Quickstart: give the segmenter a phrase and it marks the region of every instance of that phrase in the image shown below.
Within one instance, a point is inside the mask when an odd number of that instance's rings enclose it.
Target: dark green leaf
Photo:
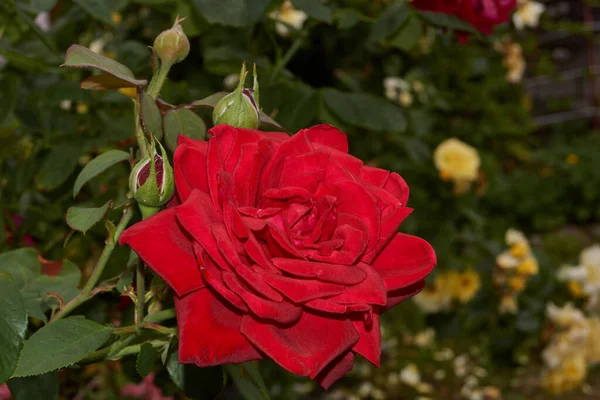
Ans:
[[[168,111],[164,118],[164,122],[165,140],[168,147],[174,151],[177,144],[177,136],[181,134],[187,137],[198,139],[204,139],[206,134],[206,126],[203,120],[196,114],[192,111],[187,109],[175,109],[175,110]]]
[[[35,179],[38,189],[43,190],[51,190],[56,188],[63,184],[75,170],[81,151],[76,145],[65,144],[53,148],[49,154],[43,160]]]
[[[11,275],[18,289],[20,289],[26,285],[30,281],[41,274],[41,267],[36,250],[35,249],[29,248],[23,248],[1,253],[0,254],[0,271]]]
[[[224,384],[224,376],[221,367],[216,367],[200,368],[193,364],[180,364],[178,360],[178,352],[176,351],[169,356],[166,366],[170,377],[174,384],[180,389],[189,397],[193,399],[211,399],[221,392]]]
[[[89,15],[96,19],[109,25],[115,25],[111,17],[111,10],[107,6],[104,0],[72,0],[77,4],[83,8]]]
[[[203,99],[194,101],[189,105],[193,107],[208,108],[214,108],[219,101],[228,94],[230,93],[227,92],[217,92]]]
[[[70,207],[67,212],[66,219],[68,225],[73,229],[84,233],[101,220],[103,219],[111,203],[110,201],[101,206],[93,208],[75,207]]]
[[[463,20],[451,15],[441,13],[437,13],[426,11],[418,11],[419,14],[425,21],[437,26],[449,29],[464,31],[477,34],[478,32],[474,26]]]
[[[140,123],[146,133],[159,139],[162,138],[163,133],[162,130],[162,117],[155,100],[146,92],[142,91],[140,94]]]
[[[218,23],[224,25],[239,27],[250,25],[258,21],[268,6],[270,0],[192,0],[194,5],[202,16],[207,19],[209,23]]]
[[[111,336],[112,331],[109,327],[100,325],[92,321],[77,317],[71,317],[53,322],[43,327],[25,341],[14,377],[20,377],[41,374],[65,367],[77,362],[97,349]]]
[[[330,8],[326,6],[319,0],[293,0],[292,2],[294,6],[298,9],[305,11],[309,16],[315,19],[328,23],[332,23],[332,12]]]
[[[137,357],[136,368],[140,376],[144,377],[148,375],[153,370],[155,362],[158,358],[158,354],[151,344],[145,342],[141,347]]]
[[[18,289],[13,281],[0,276],[0,350],[0,384],[6,381],[12,374],[16,368],[19,355],[23,342],[27,325],[27,314],[24,301]]]
[[[58,0],[31,0],[29,6],[30,7],[35,11],[39,13],[42,12],[47,12],[51,10],[56,5],[57,1]]]
[[[85,183],[119,162],[129,159],[129,153],[118,150],[110,150],[101,154],[97,157],[86,164],[79,174],[75,182],[73,189],[73,198],[77,195]]]
[[[133,269],[131,268],[127,268],[120,277],[116,285],[116,290],[120,293],[124,292],[131,284],[132,286],[133,276]]]
[[[242,364],[235,364],[225,365],[225,369],[239,390],[240,394],[247,400],[260,400],[269,399],[269,395],[261,375],[255,362],[249,362]]]
[[[7,76],[0,80],[0,97],[2,100],[0,103],[0,126],[5,121],[7,117],[12,111],[15,105],[17,97],[17,91],[19,87],[20,80],[13,76]]]
[[[73,45],[66,51],[65,62],[61,65],[71,67],[95,69],[106,73],[112,76],[121,82],[120,87],[136,87],[145,86],[148,81],[142,80],[137,80],[131,70],[118,62],[94,52],[85,47],[78,45]],[[94,78],[90,77],[82,83],[82,87],[96,89],[101,89],[95,85],[100,85],[105,78]],[[101,81],[93,84],[85,81],[91,80],[94,83],[94,79]],[[114,80],[111,80],[111,85],[114,85]],[[103,82],[108,85],[108,82]]]
[[[13,378],[8,381],[8,385],[14,400],[59,400],[59,389],[58,372],[55,371],[40,375],[28,377]]]
[[[399,31],[399,32],[390,39],[389,44],[394,47],[407,51],[411,50],[417,43],[422,36],[423,32],[422,22],[418,18],[412,17],[408,21]]]
[[[406,126],[406,120],[403,112],[399,107],[392,104],[380,97],[368,94],[360,93],[346,93],[332,89],[323,89],[322,93],[324,101],[327,107],[343,121],[352,125],[376,131],[401,132],[405,130]]]
[[[370,19],[356,10],[351,8],[341,8],[336,10],[333,17],[336,22],[338,29],[342,30],[346,29],[350,29],[356,26],[359,22],[364,21],[369,21]]]
[[[372,41],[378,41],[383,39],[394,33],[402,26],[409,16],[410,12],[409,6],[404,1],[393,3],[384,13],[380,15],[373,25],[369,39]]]

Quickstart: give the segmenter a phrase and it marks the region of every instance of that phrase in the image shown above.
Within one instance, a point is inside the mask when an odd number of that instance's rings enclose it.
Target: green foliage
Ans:
[[[67,212],[66,219],[68,225],[73,229],[85,233],[103,218],[111,204],[109,201],[102,206],[94,208],[74,207],[70,207]]]
[[[24,301],[21,295],[12,280],[0,275],[0,345],[2,349],[0,356],[0,383],[5,382],[12,374],[16,368],[27,325],[27,314]]]

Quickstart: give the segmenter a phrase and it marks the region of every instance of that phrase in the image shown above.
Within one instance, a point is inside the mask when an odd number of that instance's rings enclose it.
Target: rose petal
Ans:
[[[331,125],[325,124],[321,124],[299,131],[297,134],[304,133],[309,140],[315,144],[319,144],[336,149],[342,152],[348,153],[348,142],[346,134]]]
[[[134,225],[123,232],[118,240],[121,245],[126,244],[133,248],[144,261],[176,291],[180,296],[203,287],[204,285],[192,246],[192,241],[182,229],[176,218],[176,209],[167,209],[153,216]]]
[[[389,171],[374,167],[365,165],[363,165],[360,172],[360,176],[365,183],[378,187],[383,187],[388,179],[390,173]]]
[[[380,214],[374,197],[367,192],[366,189],[359,184],[354,182],[340,182],[336,185],[341,189],[343,201],[337,207],[338,213],[346,213],[359,216],[366,225],[369,236],[368,240],[367,251],[373,248],[377,243],[380,231]]]
[[[359,334],[359,340],[353,348],[353,351],[361,355],[371,363],[378,367],[380,366],[381,344],[381,337],[379,315],[373,312],[372,317],[372,322],[368,324],[365,323],[363,319],[352,321],[356,330]]]
[[[316,278],[325,282],[335,283],[345,285],[354,285],[364,280],[367,275],[363,270],[357,267],[353,266],[331,264],[315,262],[286,258],[273,258],[271,261],[280,269],[292,275],[305,278]]]
[[[342,356],[335,360],[330,363],[326,368],[322,370],[320,374],[313,379],[320,384],[323,388],[327,389],[336,381],[341,378],[347,373],[351,371],[353,367],[354,356],[353,352],[349,351]]]
[[[389,292],[388,295],[388,302],[384,310],[387,310],[407,299],[414,296],[420,292],[425,286],[425,280],[422,280],[409,286]]]
[[[317,298],[327,297],[339,294],[344,291],[345,286],[315,280],[291,278],[280,275],[272,274],[265,272],[261,275],[265,281],[274,288],[280,291],[286,297],[296,303],[300,303]]]
[[[366,278],[359,283],[348,287],[346,289],[343,293],[329,298],[328,300],[335,303],[346,304],[368,304],[385,306],[387,302],[387,292],[384,283],[376,270],[370,266],[364,263],[358,263],[355,268],[362,270],[365,274]]]
[[[379,254],[383,248],[387,246],[390,241],[395,235],[402,222],[410,215],[413,210],[414,209],[402,206],[397,206],[393,207],[391,206],[382,211],[380,223],[380,232],[377,244],[370,250],[365,253],[362,258],[362,261],[370,264]]]
[[[330,363],[353,347],[357,343],[359,337],[352,323],[347,320],[338,320],[304,312],[300,320],[295,324],[289,327],[283,328],[260,322],[249,316],[242,317],[241,331],[254,345],[284,368],[294,373],[305,376],[315,377]]]
[[[179,298],[175,297],[175,303],[179,336],[179,361],[183,363],[194,363],[200,367],[205,367],[224,364],[244,362],[263,358],[240,331],[242,316],[222,303],[207,289],[202,289]]]
[[[190,139],[180,135],[183,139],[178,139],[178,146],[174,155],[174,170],[175,186],[180,199],[183,203],[187,199],[193,190],[197,189],[208,193],[208,188],[207,167],[206,169],[208,144],[204,141]]]
[[[366,312],[372,309],[368,304],[342,304],[334,303],[326,299],[315,299],[307,302],[303,304],[304,307],[323,312],[337,314],[344,314],[354,312]]]
[[[396,173],[391,173],[389,176],[387,181],[383,187],[386,190],[394,194],[403,205],[407,204],[409,197],[409,187],[401,176]]]
[[[426,277],[431,271],[436,263],[436,258],[435,253],[431,246],[426,241],[421,238],[401,233],[397,233],[389,243],[375,259],[372,264],[373,268],[379,273],[388,291],[392,291],[398,289],[408,286]]]

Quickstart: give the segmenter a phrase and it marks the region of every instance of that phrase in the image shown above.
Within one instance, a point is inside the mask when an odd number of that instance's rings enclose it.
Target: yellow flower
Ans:
[[[470,182],[477,179],[480,163],[479,155],[476,149],[456,138],[452,138],[444,141],[437,147],[434,153],[434,162],[441,175],[457,181],[466,181]]]
[[[421,348],[428,347],[432,344],[435,338],[435,330],[431,328],[427,328],[427,329],[423,331],[416,334],[414,338],[414,343],[417,347]]]
[[[525,287],[525,282],[526,284],[525,278],[521,276],[515,276],[510,278],[509,277],[508,283],[509,287],[513,289],[514,291],[518,292],[522,291]]]
[[[399,104],[404,107],[409,107],[413,102],[413,97],[411,93],[406,91],[404,91],[400,93],[399,100]]]
[[[529,244],[525,241],[521,241],[516,243],[511,246],[510,251],[512,256],[518,258],[523,258],[527,256],[530,252]]]
[[[502,398],[501,397],[501,393],[500,389],[494,386],[487,386],[483,388],[483,393],[486,399],[494,400]]]
[[[270,14],[269,17],[278,21],[276,24],[276,30],[278,34],[284,37],[288,35],[290,30],[289,26],[290,26],[296,29],[301,29],[308,17],[306,13],[303,11],[295,9],[289,0],[285,0],[282,4],[279,11],[276,11]]]
[[[515,314],[518,310],[518,305],[516,297],[515,297],[511,295],[506,295],[501,298],[499,306],[499,312],[502,314],[508,313],[509,314]]]
[[[587,367],[585,357],[583,353],[576,353],[569,356],[556,368],[544,372],[542,379],[542,386],[548,391],[553,394],[562,394],[573,390],[581,385],[587,374]]]
[[[508,82],[517,83],[521,81],[525,71],[526,63],[522,54],[522,48],[520,44],[513,41],[509,38],[505,38],[502,42],[496,44],[495,48],[504,54],[503,63],[507,70],[505,78]]]
[[[539,23],[540,15],[544,12],[545,8],[543,4],[535,1],[529,0],[519,0],[517,9],[513,16],[513,22],[516,28],[520,30],[527,26],[533,28],[537,27]]]
[[[111,18],[114,23],[118,25],[119,24],[122,22],[122,18],[123,19],[121,14],[117,12],[113,12],[111,15]]]
[[[517,273],[519,274],[528,276],[535,275],[539,272],[539,266],[537,261],[535,258],[529,257],[520,263],[517,267]]]
[[[574,281],[569,281],[567,285],[567,287],[569,291],[573,297],[578,298],[585,297],[585,293],[583,287],[580,282]]]
[[[454,291],[454,296],[462,303],[466,303],[470,301],[475,295],[479,291],[481,284],[480,277],[473,269],[469,269],[464,272],[458,275],[454,280]]]
[[[122,88],[118,89],[119,92],[124,95],[131,98],[136,98],[137,96],[137,88],[133,87],[129,87],[125,88]]]
[[[422,292],[421,292],[413,298],[415,303],[426,313],[435,313],[449,308],[452,300],[452,278],[451,274],[439,274],[431,285],[425,287]]]
[[[517,267],[519,263],[518,260],[511,255],[510,251],[505,251],[497,256],[496,261],[498,265],[499,266],[503,269],[511,269]]]
[[[586,320],[584,315],[582,311],[575,307],[570,303],[565,304],[563,307],[558,307],[552,303],[549,303],[546,308],[546,312],[549,319],[557,325],[561,327],[568,328],[579,325],[584,324]]]
[[[78,103],[76,107],[76,112],[81,115],[86,114],[89,112],[89,108],[86,104],[82,103]]]
[[[571,153],[567,156],[566,161],[567,163],[571,165],[574,165],[578,163],[579,161],[579,157],[575,154]]]
[[[511,228],[506,231],[505,238],[506,243],[510,246],[520,242],[527,242],[527,240],[524,234],[520,231],[516,229],[512,228]]]
[[[585,351],[588,362],[594,364],[600,362],[600,320],[597,316],[592,318],[588,319],[589,334],[587,338]]]

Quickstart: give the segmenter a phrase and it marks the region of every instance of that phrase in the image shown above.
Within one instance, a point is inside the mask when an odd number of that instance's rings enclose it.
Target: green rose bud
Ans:
[[[239,83],[235,91],[227,95],[220,100],[215,107],[213,113],[213,125],[226,124],[236,127],[258,129],[260,125],[260,113],[258,84],[256,70],[256,66],[254,66],[254,85],[253,89],[243,88],[247,74],[245,64],[243,64],[241,70]]]
[[[130,175],[130,189],[138,203],[143,206],[157,208],[164,205],[173,197],[174,191],[174,181],[173,170],[170,164],[164,148],[159,142],[155,142],[160,146],[161,154],[157,154],[155,145],[150,146],[148,154],[135,165]]]
[[[188,39],[179,23],[183,21],[185,18],[181,19],[177,18],[172,28],[164,31],[156,38],[153,46],[162,63],[170,66],[181,61],[186,58],[190,50],[190,44]]]

